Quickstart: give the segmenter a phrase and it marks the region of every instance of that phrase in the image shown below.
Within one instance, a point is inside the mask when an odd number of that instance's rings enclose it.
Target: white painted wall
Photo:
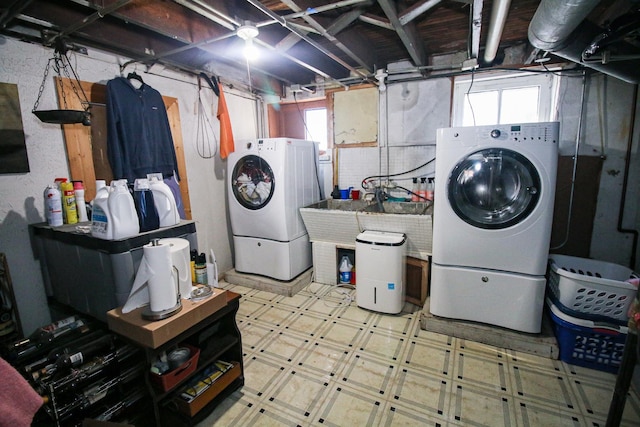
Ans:
[[[44,221],[43,189],[56,177],[69,177],[69,172],[61,126],[41,123],[31,112],[47,61],[53,55],[53,51],[38,45],[21,42],[13,39],[0,37],[0,82],[18,84],[19,96],[30,169],[30,173],[0,175],[0,252],[6,253],[24,331],[27,335],[38,326],[48,323],[50,319],[39,263],[34,257],[28,232],[28,224]],[[203,160],[198,154],[196,145],[197,115],[197,91],[194,77],[155,65],[147,75],[141,65],[137,71],[147,83],[164,95],[177,98],[179,103],[192,215],[198,235],[199,251],[209,254],[210,249],[214,250],[220,271],[230,270],[233,265],[226,205],[226,162],[217,157]],[[89,49],[88,56],[73,54],[72,58],[81,81],[105,83],[120,74],[119,65],[128,59]],[[257,137],[256,103],[245,94],[225,87],[225,93],[236,141]],[[51,79],[47,84],[39,109],[57,109],[54,84]],[[217,99],[210,90],[203,90],[212,113],[211,118],[217,137],[219,131],[216,117]]]

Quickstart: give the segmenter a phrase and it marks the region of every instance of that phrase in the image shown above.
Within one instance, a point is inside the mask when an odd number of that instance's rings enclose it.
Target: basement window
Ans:
[[[319,148],[320,152],[327,152],[327,133],[328,128],[327,119],[327,108],[313,108],[311,109],[304,109],[305,139],[319,142]]]
[[[473,75],[456,78],[454,85],[453,108],[453,115],[452,122],[453,126],[473,126],[497,124],[543,122],[553,120],[552,114],[555,110],[557,83],[556,76],[550,73],[520,73],[515,75],[511,73],[484,77]]]
[[[328,152],[328,120],[327,116],[328,112],[326,98],[316,99],[276,104],[269,104],[268,109],[269,137],[282,137],[312,140],[318,142],[320,154]]]

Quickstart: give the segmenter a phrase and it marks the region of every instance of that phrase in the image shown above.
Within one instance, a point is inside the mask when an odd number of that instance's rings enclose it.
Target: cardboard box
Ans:
[[[202,301],[196,302],[183,299],[181,311],[171,317],[157,321],[151,321],[143,319],[141,314],[145,307],[141,307],[128,313],[124,314],[121,307],[111,310],[107,314],[107,321],[109,329],[138,343],[153,349],[157,348],[221,309],[227,304],[227,291],[214,287],[212,296]]]

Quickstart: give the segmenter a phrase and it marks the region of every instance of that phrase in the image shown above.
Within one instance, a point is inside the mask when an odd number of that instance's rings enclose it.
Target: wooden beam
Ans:
[[[359,18],[360,21],[382,28],[393,31],[394,29],[393,27],[387,18],[385,18],[370,14],[362,14]]]
[[[314,16],[307,15],[302,18],[324,37],[361,67],[365,69],[368,74],[373,71],[373,59],[370,57],[366,59],[355,51],[358,50],[364,52],[360,44],[347,41],[344,42],[328,31]],[[295,0],[280,0],[295,12],[299,12],[303,10]]]
[[[415,66],[422,66],[426,65],[426,52],[421,38],[419,37],[415,27],[412,22],[405,26],[401,24],[395,4],[395,2],[391,0],[378,0],[378,4],[380,5],[405,47]]]
[[[422,14],[431,9],[441,2],[441,0],[423,0],[420,2],[416,3],[402,12],[399,18],[402,25],[406,25],[407,24]]]

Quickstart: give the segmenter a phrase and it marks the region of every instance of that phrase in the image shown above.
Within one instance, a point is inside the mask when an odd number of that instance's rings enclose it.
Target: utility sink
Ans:
[[[332,243],[339,247],[355,248],[355,240],[357,235],[366,230],[371,230],[404,233],[407,237],[407,255],[413,257],[426,260],[431,255],[432,247],[432,202],[384,202],[380,204],[372,201],[355,200],[327,199],[299,209],[301,215],[312,242],[321,242]]]

